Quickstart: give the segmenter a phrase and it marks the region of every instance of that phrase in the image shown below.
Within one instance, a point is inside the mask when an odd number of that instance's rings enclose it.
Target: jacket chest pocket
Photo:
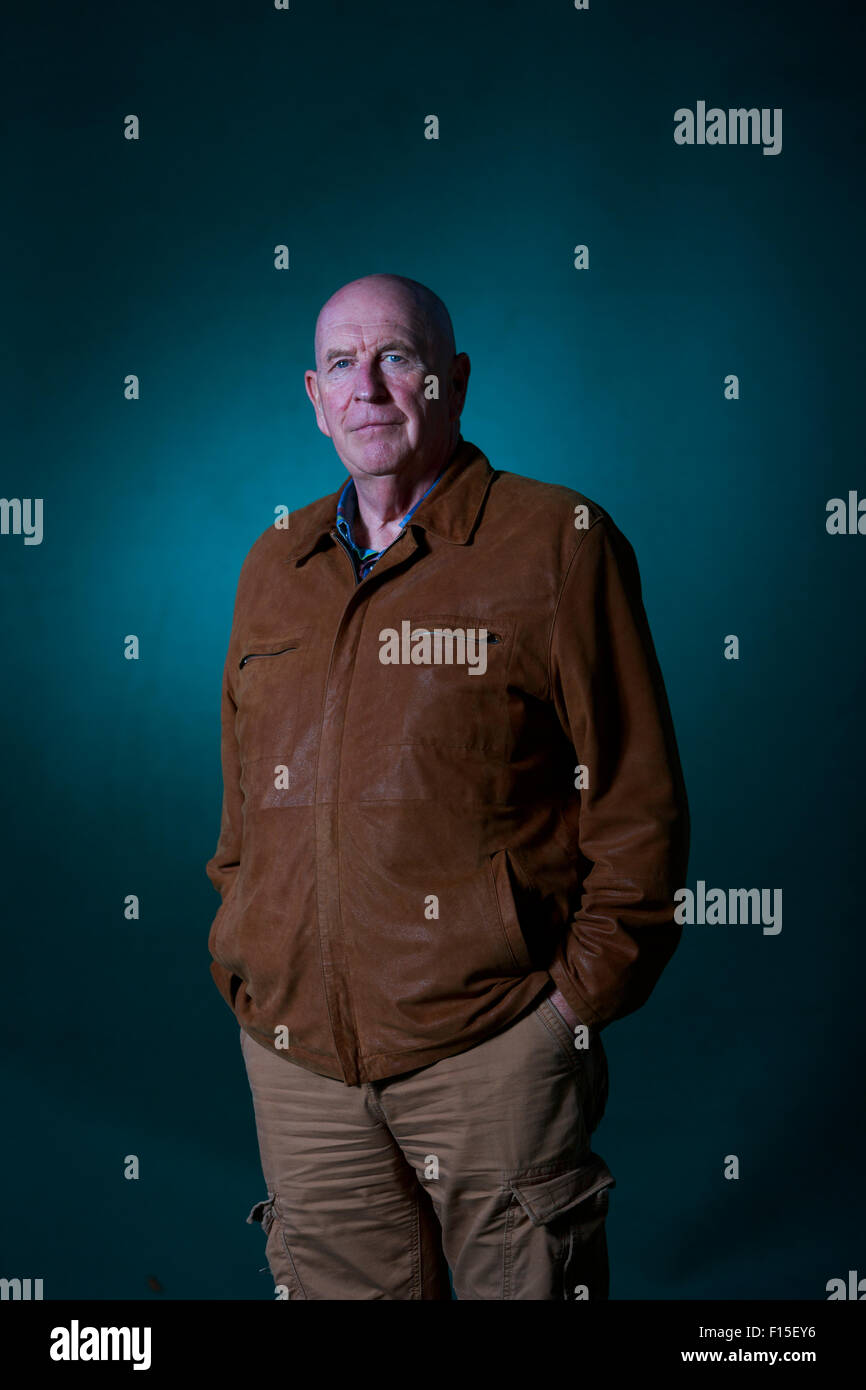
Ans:
[[[244,637],[234,679],[234,697],[236,706],[235,729],[242,762],[273,755],[276,759],[289,760],[294,746],[298,708],[302,689],[307,653],[307,629],[294,629],[286,636],[274,638]]]
[[[484,758],[505,759],[508,742],[507,672],[511,643],[510,628],[498,620],[451,614],[437,614],[410,619],[407,626],[384,630],[395,633],[389,644],[382,639],[380,659],[384,667],[382,717],[388,721],[387,731],[383,731],[382,743],[464,749]]]

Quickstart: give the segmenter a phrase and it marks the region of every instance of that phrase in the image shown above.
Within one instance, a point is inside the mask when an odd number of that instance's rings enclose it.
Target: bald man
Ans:
[[[348,474],[335,490],[260,536],[241,568],[222,690],[223,805],[219,841],[206,871],[223,899],[208,936],[213,979],[238,1022],[267,1193],[246,1218],[260,1224],[278,1299],[601,1300],[610,1294],[605,1222],[614,1175],[590,1143],[607,1105],[608,1071],[601,1030],[644,1004],[679,940],[673,893],[686,880],[689,828],[687,801],[669,709],[644,610],[635,554],[606,512],[580,492],[494,468],[459,432],[471,367],[440,298],[413,279],[377,273],[343,286],[323,305],[315,329],[315,365],[304,377],[317,422]]]

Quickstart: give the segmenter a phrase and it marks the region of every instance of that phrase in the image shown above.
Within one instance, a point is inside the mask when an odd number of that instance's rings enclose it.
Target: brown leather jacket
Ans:
[[[208,936],[215,984],[251,1038],[290,1060],[351,1085],[386,1078],[463,1051],[503,1028],[555,982],[581,1021],[601,1027],[643,1005],[680,939],[672,895],[686,880],[690,818],[675,737],[643,605],[634,552],[605,511],[574,490],[492,468],[482,452],[461,438],[444,475],[362,582],[335,527],[337,491],[292,515],[287,530],[271,526],[251,548],[241,572],[222,684],[223,811],[219,841],[206,873],[223,897]]]

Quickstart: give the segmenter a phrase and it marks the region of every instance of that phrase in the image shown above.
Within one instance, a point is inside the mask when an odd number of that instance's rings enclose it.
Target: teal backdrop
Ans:
[[[272,1298],[260,1229],[244,1221],[264,1192],[237,1027],[208,975],[207,934],[219,901],[203,871],[219,831],[219,685],[240,563],[281,503],[294,510],[338,486],[345,473],[303,393],[318,307],[343,282],[379,269],[421,279],[444,298],[473,369],[462,431],[497,467],[576,487],[606,508],[634,545],[684,764],[693,824],[689,885],[782,887],[784,928],[691,926],[646,1008],[606,1030],[611,1101],[594,1143],[618,1178],[608,1220],[613,1299],[824,1298],[827,1280],[864,1266],[863,1138],[863,536],[827,534],[827,500],[865,489],[863,423],[862,23],[841,3],[590,3],[357,3],[293,0],[290,7],[219,3],[18,7],[6,67],[4,496],[44,499],[43,543],[2,534],[4,1115],[1,1275],[44,1278],[45,1298]],[[783,150],[675,144],[674,111],[697,104],[783,110]],[[123,659],[126,635],[139,635],[140,660]],[[124,919],[126,895],[140,896],[140,920]],[[726,635],[740,636],[739,660],[724,659]],[[140,117],[140,139],[123,138],[127,114]],[[124,398],[127,374],[140,377],[140,400]],[[273,247],[286,243],[291,266],[276,270]],[[439,140],[423,138],[428,114],[440,117]],[[126,1155],[139,1157],[140,1179],[124,1179]],[[589,269],[574,269],[575,246],[589,247]],[[729,1154],[741,1159],[738,1180],[723,1177]],[[739,377],[739,399],[725,399],[727,375]]]

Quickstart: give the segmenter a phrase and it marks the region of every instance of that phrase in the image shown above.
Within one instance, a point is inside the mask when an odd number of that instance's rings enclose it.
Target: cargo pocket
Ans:
[[[287,1299],[306,1299],[306,1295],[297,1273],[276,1203],[276,1194],[269,1193],[267,1198],[255,1204],[246,1219],[247,1224],[261,1224],[266,1237],[266,1256],[276,1288],[285,1287]]]
[[[616,1180],[601,1157],[592,1153],[586,1163],[571,1169],[529,1171],[508,1180],[514,1199],[506,1234],[504,1299],[585,1300],[608,1299],[609,1271],[605,1225],[610,1191]]]

